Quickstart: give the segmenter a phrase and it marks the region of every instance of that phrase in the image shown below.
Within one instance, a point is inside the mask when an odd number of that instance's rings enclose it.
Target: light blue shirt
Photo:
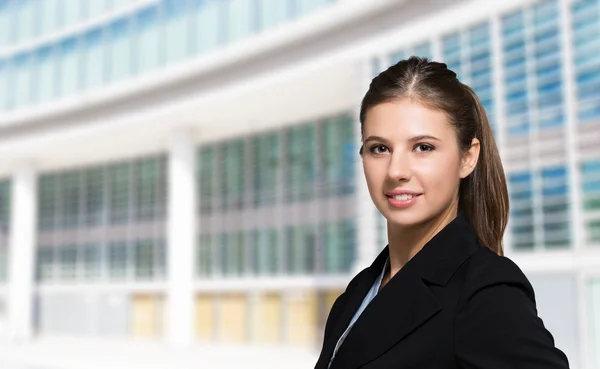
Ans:
[[[341,345],[354,324],[365,309],[368,305],[375,297],[380,289],[383,278],[388,265],[389,257],[385,263],[384,267],[381,273],[375,281],[371,288],[363,300],[348,326],[344,332],[339,339],[337,343],[332,356],[329,363],[328,368],[330,367],[332,362],[335,357],[338,350]]]

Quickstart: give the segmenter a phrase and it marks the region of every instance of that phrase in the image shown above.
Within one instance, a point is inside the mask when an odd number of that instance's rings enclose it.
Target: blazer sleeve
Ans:
[[[537,369],[569,369],[568,359],[562,351],[555,347],[554,339],[537,314],[533,288],[521,270],[510,259],[491,254],[484,259],[477,261],[466,277],[464,292],[458,307],[455,323],[455,352],[459,367],[466,369],[514,369],[518,368]]]

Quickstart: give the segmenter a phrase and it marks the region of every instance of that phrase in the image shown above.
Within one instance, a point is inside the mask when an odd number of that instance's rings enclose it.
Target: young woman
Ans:
[[[412,57],[393,66],[374,78],[362,102],[360,117],[363,144],[360,151],[369,192],[376,207],[387,219],[388,245],[369,267],[357,275],[334,304],[326,324],[323,347],[315,369],[442,368],[489,369],[498,368],[559,369],[569,368],[565,354],[555,347],[553,338],[537,315],[534,292],[527,278],[513,262],[503,256],[502,239],[508,219],[509,206],[506,181],[498,151],[483,106],[471,88],[461,83],[445,64]]]

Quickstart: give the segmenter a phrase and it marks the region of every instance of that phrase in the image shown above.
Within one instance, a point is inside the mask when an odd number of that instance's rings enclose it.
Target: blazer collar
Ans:
[[[426,283],[443,286],[466,259],[480,247],[474,230],[461,212],[458,216],[439,232],[397,273],[371,302],[363,312],[350,331],[332,363],[331,369],[350,369],[357,368],[376,358],[440,311],[441,306]],[[338,318],[332,335],[324,345],[322,357],[317,364],[317,368],[325,368],[338,339],[345,330],[362,301],[381,271],[389,255],[389,250],[387,246],[379,255],[351,290],[347,291],[348,297],[345,305]]]

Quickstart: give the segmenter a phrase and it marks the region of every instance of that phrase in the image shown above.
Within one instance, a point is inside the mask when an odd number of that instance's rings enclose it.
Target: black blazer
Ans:
[[[425,368],[440,369],[452,368],[487,369],[564,369],[569,367],[566,355],[555,347],[552,335],[547,331],[537,313],[533,289],[525,275],[510,259],[500,256],[479,244],[475,232],[461,212],[457,217],[429,241],[382,289],[363,312],[346,337],[331,365],[331,369]],[[350,282],[345,292],[335,301],[326,323],[323,346],[315,369],[326,369],[338,339],[344,331],[375,280],[381,272],[389,252],[387,246],[369,268],[362,271]]]

